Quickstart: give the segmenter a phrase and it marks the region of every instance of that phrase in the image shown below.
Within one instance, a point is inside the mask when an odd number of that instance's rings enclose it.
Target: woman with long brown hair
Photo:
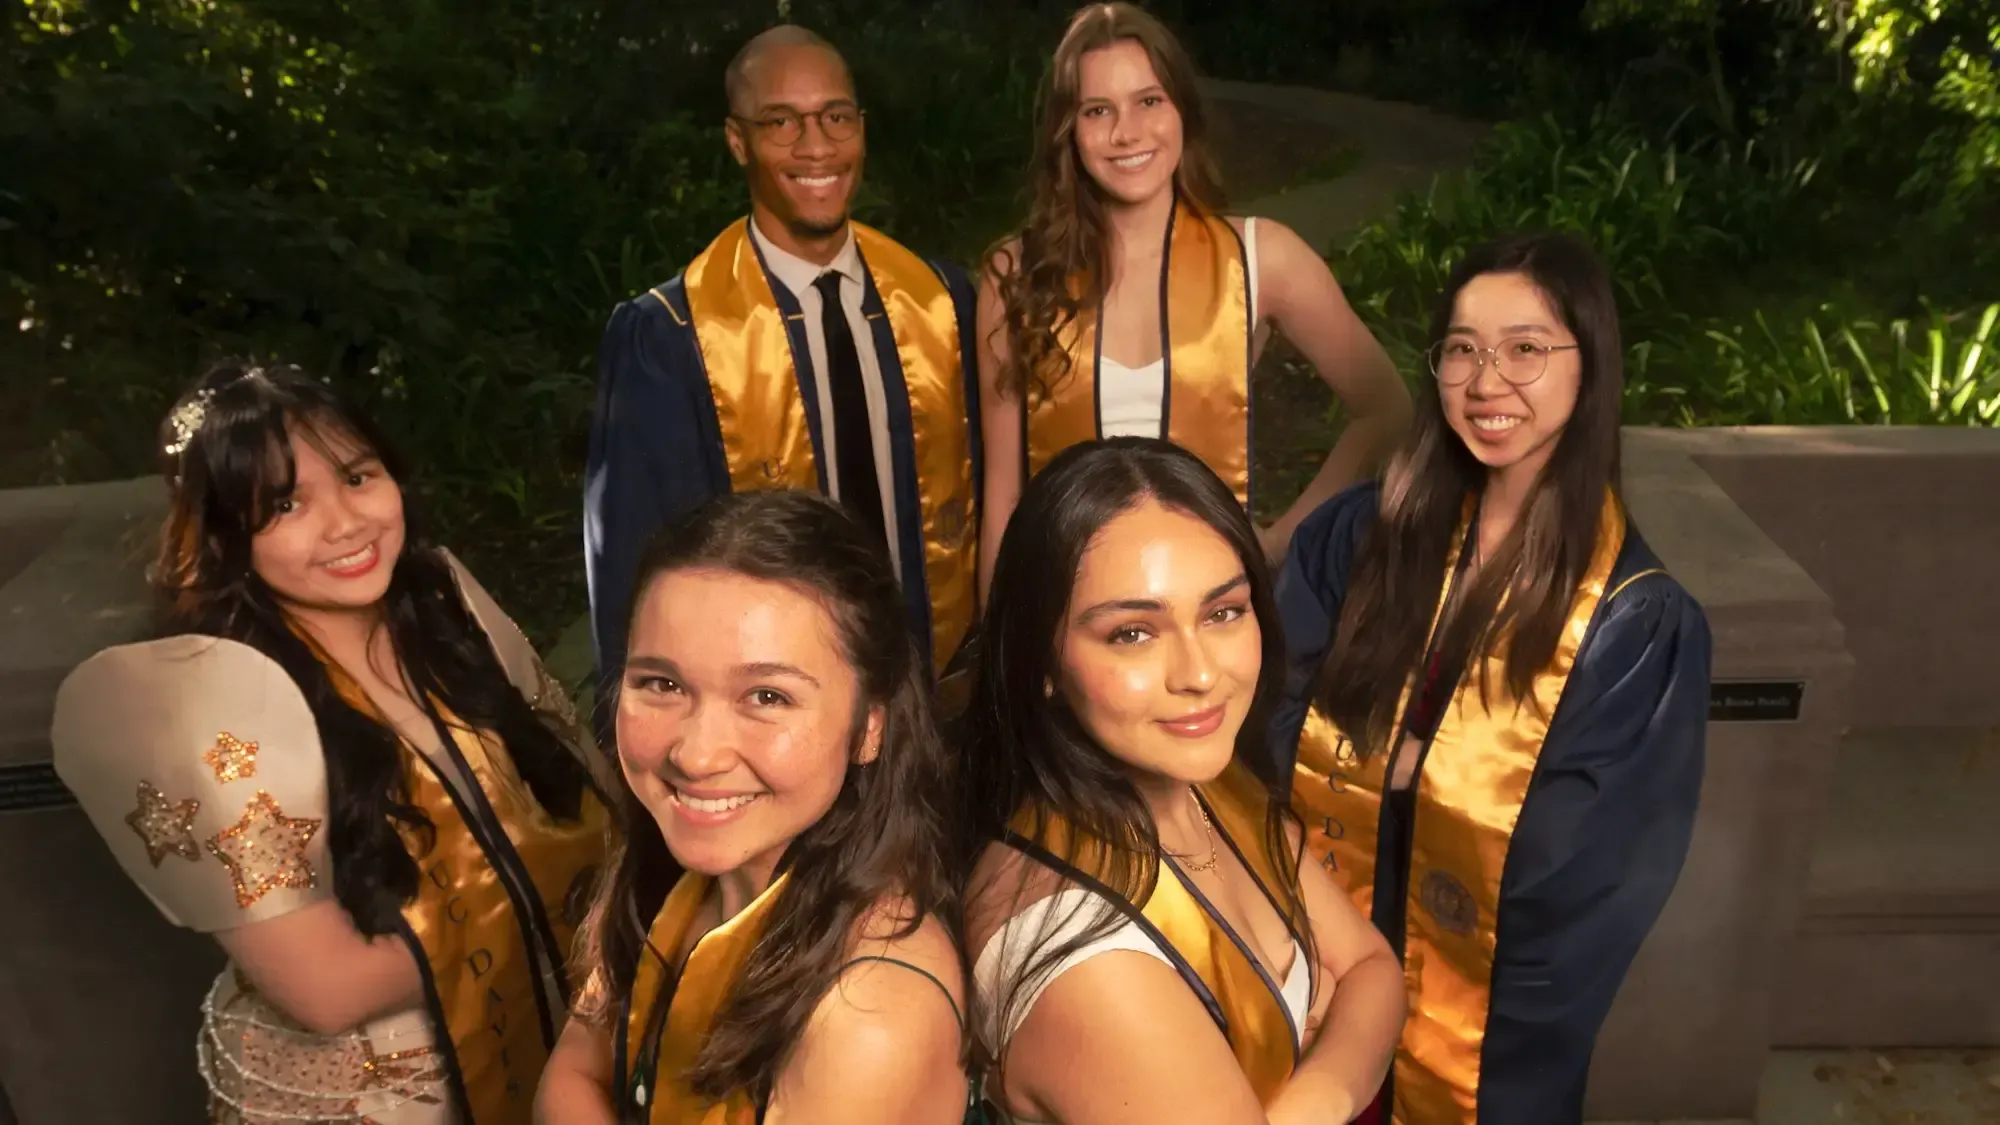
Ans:
[[[963,1056],[964,985],[956,942],[957,898],[945,860],[948,761],[932,722],[928,676],[909,632],[898,580],[883,542],[831,501],[803,491],[743,492],[712,501],[654,543],[642,564],[614,712],[626,843],[595,903],[580,954],[590,982],[543,1080],[538,1113],[547,1125],[808,1123],[812,1125],[958,1125],[969,1106]]]
[[[62,685],[51,735],[58,770],[123,868],[173,923],[213,934],[231,961],[206,997],[197,1055],[217,1125],[267,1125],[295,1121],[425,1125],[526,1125],[534,1086],[570,998],[568,948],[606,848],[607,815],[589,769],[596,752],[525,638],[459,562],[426,539],[398,459],[368,420],[298,368],[227,362],[206,373],[177,403],[161,428],[171,506],[153,573],[163,637],[100,652]]]
[[[1218,1125],[1346,1121],[1380,1084],[1404,1013],[1402,978],[1386,944],[1323,871],[1302,861],[1302,830],[1287,810],[1288,776],[1275,773],[1265,742],[1265,710],[1282,690],[1283,665],[1268,573],[1251,521],[1225,485],[1191,453],[1156,438],[1121,438],[1072,446],[1028,486],[1002,548],[986,622],[991,649],[975,693],[964,826],[970,830],[968,928],[992,1095],[1019,1120],[1084,1125],[1179,1121]]]
[[[1613,285],[1590,249],[1569,235],[1512,236],[1472,249],[1458,265],[1432,316],[1431,385],[1420,393],[1413,433],[1380,482],[1347,490],[1302,523],[1278,586],[1291,668],[1289,698],[1274,720],[1273,745],[1297,752],[1293,799],[1315,857],[1340,878],[1408,965],[1413,1012],[1378,1112],[1406,1125],[1560,1125],[1578,1122],[1593,1041],[1635,953],[1669,897],[1689,846],[1703,772],[1711,637],[1700,605],[1665,571],[1631,524],[1618,490],[1622,355]]]
[[[984,474],[980,582],[987,583],[1004,530],[1026,480],[1070,444],[1102,437],[1149,436],[1169,439],[1199,455],[1247,508],[1253,493],[1250,371],[1273,329],[1295,345],[1346,406],[1351,419],[1312,483],[1259,538],[1269,558],[1280,557],[1299,519],[1365,471],[1394,445],[1408,417],[1409,394],[1386,354],[1352,310],[1323,259],[1290,229],[1272,220],[1226,215],[1221,182],[1207,146],[1208,122],[1187,52],[1159,21],[1131,3],[1108,3],[1080,9],[1056,50],[1041,99],[1029,212],[1020,229],[989,252],[978,299]]]

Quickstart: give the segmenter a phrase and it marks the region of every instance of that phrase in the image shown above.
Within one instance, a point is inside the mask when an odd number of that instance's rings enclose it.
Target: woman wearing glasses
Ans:
[[[989,254],[978,303],[983,449],[982,584],[991,576],[1002,534],[1026,481],[1066,447],[1105,436],[1163,437],[1199,455],[1247,507],[1253,494],[1250,373],[1273,328],[1293,343],[1338,395],[1351,419],[1312,483],[1259,538],[1268,557],[1280,556],[1297,522],[1392,449],[1408,420],[1409,395],[1389,358],[1354,313],[1323,259],[1293,231],[1271,220],[1225,216],[1219,179],[1207,148],[1205,115],[1189,55],[1162,24],[1132,4],[1093,4],[1077,13],[1054,55],[1032,169],[1033,202],[1021,229]]]
[[[1610,279],[1587,247],[1563,234],[1505,238],[1468,253],[1434,313],[1431,388],[1420,391],[1412,436],[1376,483],[1347,490],[1302,523],[1278,586],[1288,652],[1288,701],[1274,718],[1274,746],[1297,751],[1293,798],[1315,857],[1344,883],[1403,958],[1413,996],[1397,1059],[1373,1114],[1410,1125],[1556,1125],[1579,1122],[1591,1047],[1625,972],[1672,890],[1689,845],[1703,771],[1711,637],[1700,605],[1663,569],[1631,525],[1618,492],[1621,343]]]

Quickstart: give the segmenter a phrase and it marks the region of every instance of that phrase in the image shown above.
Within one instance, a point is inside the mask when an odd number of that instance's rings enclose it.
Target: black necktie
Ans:
[[[886,524],[882,508],[870,422],[860,360],[840,296],[841,274],[828,270],[813,283],[821,298],[821,313],[828,383],[833,412],[837,478],[841,503],[864,525],[887,542]]]

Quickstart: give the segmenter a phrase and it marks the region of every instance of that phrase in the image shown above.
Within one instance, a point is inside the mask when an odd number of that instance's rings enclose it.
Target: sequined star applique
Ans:
[[[239,822],[206,841],[208,850],[230,870],[239,907],[248,909],[275,888],[308,889],[316,886],[317,875],[306,855],[306,848],[322,822],[313,818],[288,818],[270,793],[260,790],[248,803]]]
[[[226,783],[256,776],[257,742],[246,742],[238,739],[228,732],[220,732],[213,746],[203,754],[203,760],[213,770],[218,781]]]
[[[168,854],[176,854],[189,861],[200,861],[200,851],[193,836],[193,823],[200,806],[195,798],[170,803],[161,792],[149,782],[141,780],[137,787],[138,805],[124,819],[144,843],[151,865],[157,868]]]

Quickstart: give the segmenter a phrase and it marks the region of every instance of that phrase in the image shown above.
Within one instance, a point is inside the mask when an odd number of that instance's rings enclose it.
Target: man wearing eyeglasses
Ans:
[[[748,181],[752,209],[692,260],[681,275],[617,307],[602,342],[586,487],[586,554],[600,695],[620,675],[638,557],[654,532],[715,495],[743,489],[806,488],[830,495],[882,538],[901,576],[914,634],[949,706],[963,686],[963,659],[954,664],[972,627],[978,457],[972,290],[961,268],[922,258],[848,216],[865,159],[865,123],[845,61],[824,39],[802,28],[782,25],[752,38],[727,69],[726,140]]]

